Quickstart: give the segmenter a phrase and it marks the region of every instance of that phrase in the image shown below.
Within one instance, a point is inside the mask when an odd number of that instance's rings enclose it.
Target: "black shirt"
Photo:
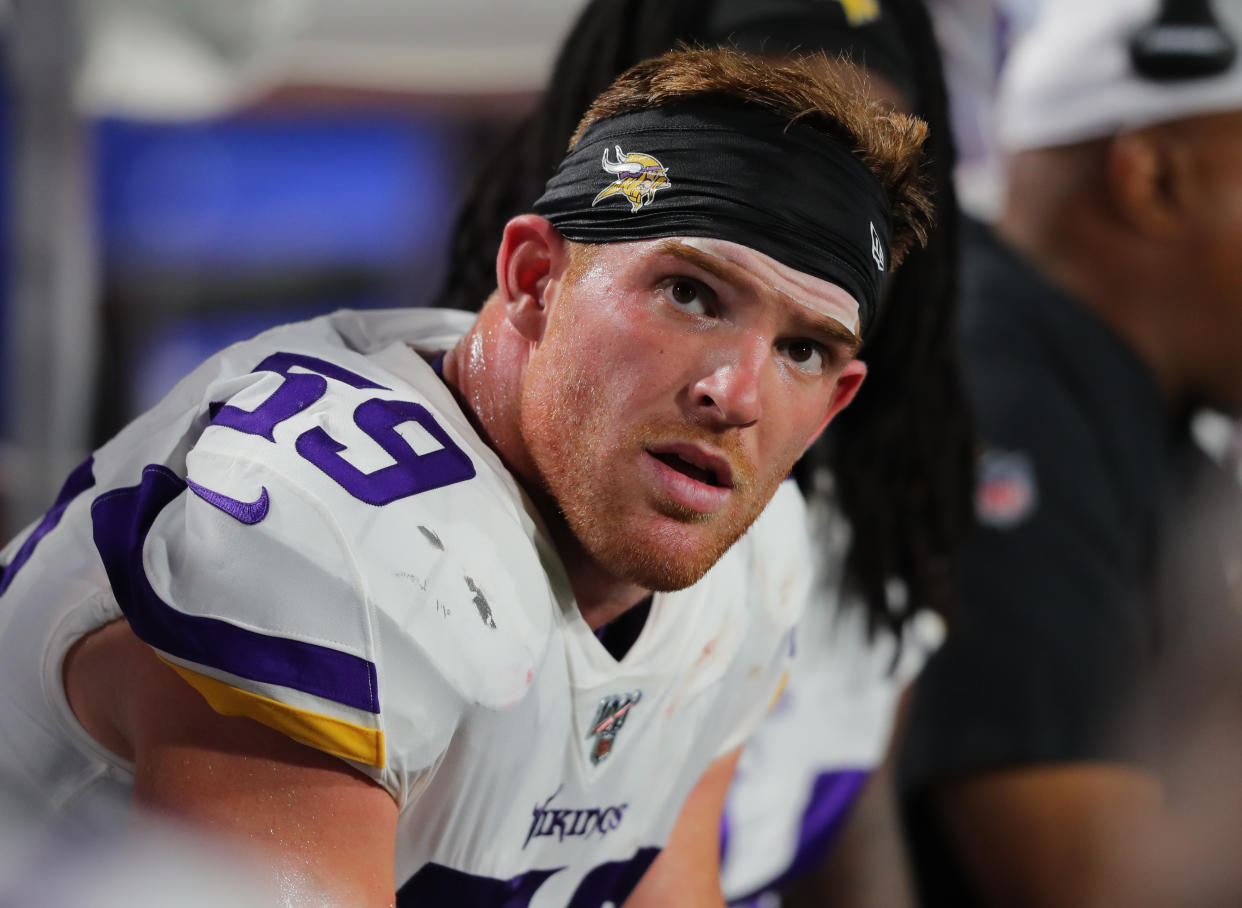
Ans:
[[[960,602],[945,646],[932,658],[916,685],[899,765],[904,814],[924,905],[974,905],[924,797],[930,787],[952,775],[1021,764],[1084,761],[1132,761],[1150,756],[1140,741],[1139,696],[1156,673],[1169,619],[1157,594],[1167,548],[1167,516],[1210,463],[1193,446],[1184,422],[1168,411],[1151,374],[1119,337],[1086,307],[1055,288],[984,228],[971,228],[963,275],[962,342],[967,386],[984,450],[975,499],[980,524],[963,555]]]

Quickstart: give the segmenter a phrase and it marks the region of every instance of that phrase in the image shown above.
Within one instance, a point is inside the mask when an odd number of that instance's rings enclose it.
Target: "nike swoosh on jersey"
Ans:
[[[253,525],[259,523],[267,516],[270,502],[266,487],[261,487],[261,495],[253,502],[245,502],[220,493],[200,485],[187,478],[185,481],[190,489],[201,498],[245,525]]]

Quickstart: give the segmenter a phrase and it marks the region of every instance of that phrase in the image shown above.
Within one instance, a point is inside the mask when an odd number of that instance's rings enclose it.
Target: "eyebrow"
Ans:
[[[655,248],[656,253],[669,255],[687,262],[723,281],[734,286],[745,285],[756,291],[770,291],[751,277],[750,273],[743,268],[724,263],[718,259],[693,247],[685,245],[674,239],[661,241]],[[835,319],[817,314],[808,307],[799,307],[798,314],[807,324],[809,329],[828,335],[844,348],[844,352],[851,357],[856,355],[862,344],[862,339]],[[775,293],[780,298],[785,294]]]

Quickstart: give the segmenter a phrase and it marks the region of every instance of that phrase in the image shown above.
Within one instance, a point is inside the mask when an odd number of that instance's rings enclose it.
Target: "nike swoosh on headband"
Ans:
[[[187,479],[186,484],[196,495],[245,525],[253,525],[259,523],[267,516],[270,502],[267,488],[261,487],[261,495],[253,502],[242,501],[212,490]]]

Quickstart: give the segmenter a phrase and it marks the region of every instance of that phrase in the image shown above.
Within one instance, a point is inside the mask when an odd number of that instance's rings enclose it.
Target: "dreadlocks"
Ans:
[[[935,192],[936,224],[924,247],[914,249],[895,273],[887,300],[859,356],[868,363],[869,375],[854,402],[839,415],[831,430],[796,470],[804,486],[809,467],[821,458],[831,470],[838,499],[851,525],[852,539],[847,561],[847,577],[868,603],[872,620],[897,629],[917,608],[928,607],[948,617],[955,597],[951,562],[972,521],[973,459],[972,428],[958,368],[955,345],[959,210],[952,182],[955,159],[943,73],[931,23],[922,0],[885,0],[910,56],[920,97],[912,99],[915,112],[932,126],[924,149],[929,182]],[[906,589],[906,603],[889,602],[888,579],[901,579]]]

